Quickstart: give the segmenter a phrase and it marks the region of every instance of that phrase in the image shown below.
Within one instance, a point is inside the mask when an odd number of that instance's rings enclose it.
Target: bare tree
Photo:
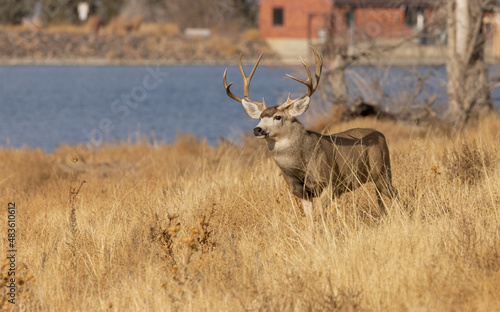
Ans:
[[[325,73],[332,90],[333,94],[333,104],[341,106],[347,109],[348,101],[348,97],[346,81],[345,76],[345,71],[348,65],[352,64],[353,58],[348,55],[348,49],[347,44],[343,43],[344,44],[339,44],[334,48],[332,53],[328,55],[330,59],[330,67],[332,68]]]
[[[211,27],[223,21],[238,18],[248,20],[247,24],[252,25],[256,18],[259,3],[255,0],[170,0],[165,3],[166,9],[166,16],[167,20],[177,23],[181,28],[190,27]]]
[[[430,8],[434,11],[430,19],[425,21],[425,29],[419,29],[415,26],[415,31],[413,35],[408,36],[391,44],[377,44],[378,36],[382,34],[382,30],[385,26],[377,24],[375,28],[378,33],[372,34],[373,30],[361,28],[353,21],[346,21],[349,25],[344,26],[346,30],[334,30],[332,25],[324,53],[328,63],[329,67],[325,74],[332,90],[333,94],[333,104],[347,108],[349,103],[347,85],[345,77],[346,69],[355,62],[361,59],[382,57],[386,56],[403,45],[411,43],[416,40],[421,40],[424,35],[432,29],[437,29],[444,28],[439,19],[439,14],[436,14],[440,6],[438,1],[430,4],[424,1],[415,1],[419,3],[413,3],[410,1],[389,0],[381,3],[389,8],[403,5],[410,6],[414,9],[420,8],[420,4],[425,4],[425,8]],[[370,7],[370,1],[366,0],[351,0],[351,5],[362,7],[366,6]],[[423,11],[419,13],[423,18]],[[336,27],[338,27],[338,23],[335,23]]]
[[[30,14],[34,5],[34,0],[0,0],[0,24],[20,24],[23,18]]]
[[[472,119],[476,119],[484,114],[491,113],[494,109],[490,95],[490,88],[484,55],[486,37],[484,33],[483,16],[491,0],[447,0],[447,34],[448,40],[446,65],[448,78],[447,91],[449,102],[449,116],[455,121],[458,126],[462,126]]]
[[[334,105],[340,105],[347,108],[348,99],[347,86],[345,79],[345,71],[347,67],[359,58],[382,55],[402,45],[418,39],[423,35],[432,33],[432,29],[446,29],[447,35],[447,52],[446,63],[447,75],[448,115],[458,126],[462,126],[471,120],[476,119],[483,115],[495,111],[490,94],[492,86],[488,78],[488,73],[485,61],[485,44],[487,36],[483,22],[485,12],[493,9],[497,1],[489,0],[444,0],[435,2],[431,19],[426,21],[424,32],[415,34],[391,46],[363,45],[364,48],[354,47],[347,37],[343,40],[333,39],[329,48],[329,70],[325,73],[334,94]],[[425,101],[425,107],[427,111],[437,98],[431,96],[434,101]]]
[[[348,43],[344,37],[335,42],[331,41],[328,48],[329,53],[326,54],[329,61],[330,68],[325,73],[331,88],[333,95],[333,104],[347,109],[348,105],[348,90],[346,80],[346,69],[355,62],[361,58],[364,58],[377,53],[377,49],[371,43],[368,47],[360,48],[358,46],[355,52],[351,51]]]

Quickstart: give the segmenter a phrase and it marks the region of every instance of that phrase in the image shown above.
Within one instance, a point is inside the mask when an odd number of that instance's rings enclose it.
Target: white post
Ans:
[[[88,17],[89,7],[89,3],[87,2],[80,2],[79,4],[78,2],[77,8],[79,19],[82,21],[86,21]]]

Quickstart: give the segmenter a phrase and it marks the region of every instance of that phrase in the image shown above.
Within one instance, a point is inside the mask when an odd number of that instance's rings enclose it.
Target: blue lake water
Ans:
[[[0,146],[28,147],[39,147],[50,152],[62,144],[114,142],[135,138],[139,135],[169,143],[175,140],[179,132],[193,134],[214,144],[220,136],[237,141],[244,132],[252,129],[257,122],[246,115],[241,105],[226,96],[222,82],[222,76],[225,66],[17,66],[0,66]],[[353,67],[348,72],[349,89],[352,96],[362,95],[365,99],[383,103],[387,106],[397,105],[398,101],[404,101],[407,91],[419,81],[409,69],[393,67],[387,70],[367,67]],[[255,73],[250,90],[251,98],[260,101],[264,95],[269,107],[284,99],[288,93],[305,91],[305,87],[284,76],[289,73],[300,77],[304,76],[303,69],[296,67],[277,67],[261,65]],[[423,67],[418,70],[423,73],[433,73],[426,77],[430,81],[420,93],[423,102],[428,94],[439,93],[441,101],[445,101],[445,69],[441,67],[433,68]],[[228,71],[228,82],[236,82],[232,88],[233,93],[242,96],[242,81],[237,67],[231,64]],[[374,85],[378,85],[382,91],[370,91]],[[246,66],[247,73],[252,69]]]

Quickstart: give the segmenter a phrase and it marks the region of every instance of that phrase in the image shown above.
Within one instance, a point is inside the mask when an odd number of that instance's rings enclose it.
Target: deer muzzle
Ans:
[[[263,138],[267,136],[268,134],[265,130],[260,127],[257,127],[253,129],[254,136],[258,137],[259,138]]]

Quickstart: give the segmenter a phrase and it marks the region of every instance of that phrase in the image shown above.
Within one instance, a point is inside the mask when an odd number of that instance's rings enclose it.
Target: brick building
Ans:
[[[259,27],[262,36],[266,38],[300,38],[317,37],[319,32],[326,29],[331,19],[332,7],[332,2],[327,0],[262,0],[259,5]]]
[[[311,56],[308,46],[312,44],[321,45],[340,38],[346,39],[349,44],[355,44],[365,42],[389,43],[396,42],[415,34],[424,35],[424,39],[415,39],[414,42],[423,44],[441,42],[445,40],[444,32],[446,20],[443,16],[439,17],[441,11],[437,8],[442,5],[445,0],[260,0],[259,5],[259,25],[261,36],[266,39],[270,46],[281,55],[282,60],[286,62],[296,62],[296,55]]]
[[[348,34],[360,40],[399,39],[428,29],[426,22],[432,20],[433,15],[436,11],[437,5],[441,4],[442,0],[262,0],[259,5],[259,26],[261,34],[264,38],[299,38],[313,40],[325,40],[329,37],[342,36]]]
[[[417,56],[437,59],[445,57],[443,53],[442,45],[446,43],[446,17],[445,6],[446,0],[259,0],[259,25],[261,36],[266,39],[272,48],[279,53],[284,61],[296,62],[296,55],[311,55],[308,48],[309,44],[320,45],[340,39],[345,39],[349,45],[356,46],[360,43],[392,44],[406,38],[412,38],[412,44],[398,49],[403,58]],[[484,24],[484,32],[490,35],[488,42],[491,47],[487,53],[500,60],[500,0],[489,0],[482,3],[485,9]]]

